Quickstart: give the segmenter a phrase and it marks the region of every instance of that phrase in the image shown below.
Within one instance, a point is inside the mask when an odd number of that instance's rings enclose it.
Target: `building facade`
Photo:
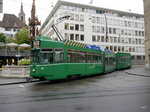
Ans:
[[[4,33],[6,37],[14,37],[17,32],[22,28],[26,26],[27,25],[18,18],[18,17],[13,14],[0,14],[0,33]]]
[[[3,0],[0,0],[0,13],[3,13]]]
[[[8,14],[0,13],[0,33],[4,33],[6,37],[14,37],[15,35],[21,28],[26,27],[28,26],[25,24],[25,14],[23,10],[23,4],[21,4],[21,8],[19,13],[18,16],[18,18],[16,15],[12,14]]]
[[[50,36],[53,39],[57,38],[57,36],[51,27],[53,25],[55,25],[65,39],[73,40],[78,42],[87,43],[93,45],[100,46],[102,50],[108,49],[115,52],[130,52],[132,55],[133,62],[136,64],[144,64],[145,53],[144,50],[144,39],[145,41],[144,32],[144,19],[143,15],[133,13],[125,12],[109,9],[87,5],[80,4],[63,1],[58,1],[42,26],[40,30],[41,34],[46,36]],[[65,19],[63,18],[68,15],[71,17],[69,19]]]
[[[150,4],[150,1],[148,0],[144,0],[144,14],[145,28],[145,67],[150,69],[150,6],[149,8]]]

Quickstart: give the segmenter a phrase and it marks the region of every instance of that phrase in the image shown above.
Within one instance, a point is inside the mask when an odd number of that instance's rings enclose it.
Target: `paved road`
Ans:
[[[150,77],[135,76],[126,74],[124,71],[118,71],[106,75],[87,78],[68,82],[58,83],[42,82],[38,82],[26,84],[18,84],[14,85],[0,86],[0,111],[3,112],[150,112]]]

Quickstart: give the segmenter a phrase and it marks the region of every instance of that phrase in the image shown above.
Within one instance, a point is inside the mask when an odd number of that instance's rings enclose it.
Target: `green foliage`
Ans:
[[[22,59],[18,61],[18,64],[21,65],[29,65],[30,63],[30,59]]]
[[[21,29],[21,30],[16,33],[16,35],[15,39],[17,44],[24,44],[22,43],[30,44],[29,33],[28,29],[24,28]]]
[[[6,43],[13,43],[11,42],[16,43],[16,41],[15,37],[7,37],[6,39]]]
[[[5,43],[6,41],[6,36],[2,33],[0,33],[0,42],[1,42]]]

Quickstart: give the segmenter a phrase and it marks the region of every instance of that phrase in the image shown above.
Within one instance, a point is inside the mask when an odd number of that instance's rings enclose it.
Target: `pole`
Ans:
[[[104,14],[106,27],[106,39],[108,39],[108,33],[107,22],[107,18],[105,12]]]

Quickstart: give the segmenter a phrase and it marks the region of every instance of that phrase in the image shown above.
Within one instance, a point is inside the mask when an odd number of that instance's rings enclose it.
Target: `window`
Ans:
[[[92,23],[96,23],[94,22],[96,21],[94,16],[92,16]]]
[[[98,16],[96,19],[97,23],[100,23],[100,18]]]
[[[97,42],[100,42],[100,36],[97,36]]]
[[[96,32],[96,26],[92,26],[92,32]]]
[[[138,44],[139,43],[137,38],[136,40],[136,44]]]
[[[104,42],[104,36],[101,36],[101,42]]]
[[[90,52],[80,51],[76,50],[68,49],[67,58],[68,59],[68,63],[101,63],[101,54],[99,53]]]
[[[139,44],[141,44],[141,39],[139,39]]]
[[[80,21],[82,21],[83,23],[84,19],[84,15],[80,15]]]
[[[100,26],[97,26],[97,33],[100,33]]]
[[[70,16],[70,20],[74,20],[74,14],[70,14],[71,18]]]
[[[113,28],[113,34],[116,34],[116,28]]]
[[[75,34],[75,40],[78,41],[79,41],[79,34]]]
[[[13,32],[16,32],[17,30],[18,29],[13,29]]]
[[[67,33],[65,33],[65,39],[69,40],[69,34]]]
[[[84,35],[80,35],[80,40],[83,41],[84,41]]]
[[[117,39],[118,38],[114,37],[114,43],[117,43]]]
[[[110,46],[110,50],[113,51],[113,46]]]
[[[131,44],[131,38],[129,38],[129,44]]]
[[[65,30],[69,30],[69,24],[67,23],[65,23],[64,28],[65,26]]]
[[[74,40],[74,34],[70,34],[70,40]]]
[[[39,59],[39,63],[44,64],[54,63],[53,62],[53,49],[41,49],[39,56],[40,58]]]
[[[144,31],[142,31],[142,36],[144,36]]]
[[[112,34],[112,28],[109,28],[109,33]]]
[[[96,36],[94,34],[92,37],[92,41],[95,42],[96,42]]]
[[[59,63],[64,62],[64,52],[62,48],[58,48],[54,50],[54,61],[55,63]]]
[[[11,28],[5,28],[5,31],[11,31]]]
[[[70,30],[74,30],[74,24],[71,23],[70,26]]]
[[[79,15],[77,14],[75,14],[75,20],[78,21],[79,21]]]
[[[121,35],[124,35],[124,29],[121,29]]]
[[[109,42],[109,37],[106,37],[105,40],[105,42]]]
[[[75,24],[75,30],[78,31],[79,31],[79,24]]]
[[[116,64],[115,57],[106,57],[105,60],[105,65],[109,66],[114,65]]]
[[[80,25],[80,30],[83,31],[84,31],[84,25]]]
[[[68,61],[68,63],[77,63],[78,61],[78,52],[79,51],[75,50],[68,49],[67,57]]]
[[[118,47],[118,51],[121,51],[121,49],[119,45]]]
[[[118,37],[118,43],[120,43],[120,37]]]
[[[101,33],[104,33],[104,27],[101,27]]]
[[[142,58],[142,56],[137,56],[137,60],[141,60]]]
[[[110,43],[113,43],[113,37],[110,37]]]

